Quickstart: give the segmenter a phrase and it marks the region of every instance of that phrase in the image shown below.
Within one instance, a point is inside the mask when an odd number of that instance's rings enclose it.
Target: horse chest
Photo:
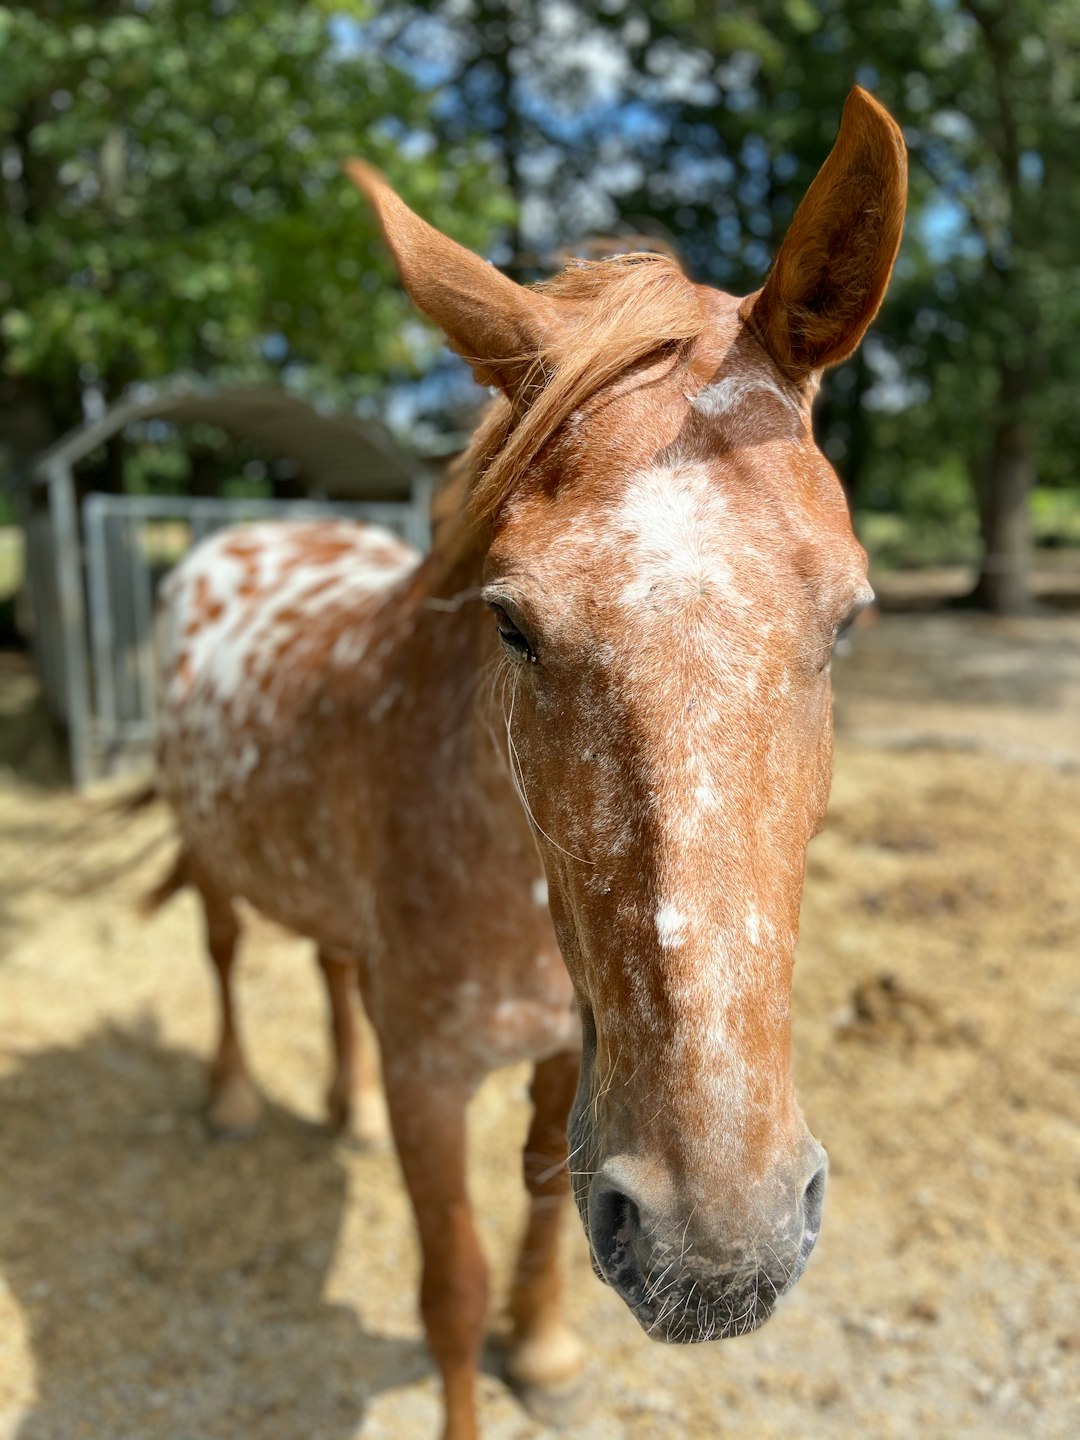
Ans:
[[[444,867],[434,853],[429,866],[417,864],[406,887],[375,883],[372,889],[367,1001],[380,1026],[422,1032],[424,1052],[436,1063],[449,1064],[453,1056],[478,1073],[579,1046],[579,1020],[572,986],[561,956],[547,908],[546,891],[535,855],[516,857],[510,844],[469,867]]]
[[[440,968],[417,1009],[423,1021],[425,1053],[436,1063],[453,1056],[457,1069],[464,1063],[478,1073],[576,1048],[581,1044],[578,1011],[567,972],[552,938],[547,948],[491,955],[490,964]]]
[[[470,974],[458,980],[444,1014],[449,1040],[479,1054],[493,1066],[536,1058],[575,1047],[580,1043],[578,1012],[571,983],[545,909],[543,915],[509,933],[502,927],[493,927],[489,936],[481,936]]]

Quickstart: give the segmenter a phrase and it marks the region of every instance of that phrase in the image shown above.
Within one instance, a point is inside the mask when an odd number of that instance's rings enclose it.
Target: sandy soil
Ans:
[[[802,1102],[833,1163],[823,1237],[802,1283],[763,1332],[718,1346],[675,1351],[649,1343],[620,1303],[593,1279],[576,1221],[566,1231],[570,1313],[591,1344],[588,1371],[561,1433],[614,1440],[666,1437],[1065,1437],[1079,1432],[1080,1321],[1076,1299],[1080,1109],[1080,619],[1060,617],[1004,626],[961,616],[885,617],[838,668],[839,742],[830,826],[811,849],[796,991],[797,1064]],[[130,903],[170,852],[163,814],[118,823],[56,785],[56,755],[23,664],[0,662],[0,751],[13,768],[0,774],[0,972],[0,1437],[22,1440],[349,1440],[426,1440],[437,1433],[438,1393],[415,1316],[416,1250],[395,1161],[332,1141],[319,1126],[326,1051],[319,980],[305,946],[256,919],[245,951],[241,992],[253,1066],[270,1103],[263,1131],[248,1144],[210,1143],[199,1117],[214,1009],[193,903],[185,897],[145,924]],[[515,1153],[526,1123],[522,1070],[493,1078],[475,1104],[471,1162],[482,1234],[503,1292],[523,1208]],[[498,1316],[481,1394],[488,1440],[534,1440],[550,1434],[501,1381]]]

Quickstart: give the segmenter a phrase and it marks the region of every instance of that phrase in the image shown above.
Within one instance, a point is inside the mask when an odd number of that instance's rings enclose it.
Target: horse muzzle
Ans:
[[[726,1235],[723,1215],[705,1215],[700,1204],[684,1215],[675,1207],[665,1213],[648,1205],[643,1195],[625,1182],[631,1168],[614,1161],[603,1164],[579,1199],[596,1274],[615,1289],[650,1336],[671,1343],[697,1343],[741,1335],[760,1327],[770,1316],[779,1298],[792,1288],[802,1274],[819,1234],[828,1163],[821,1146],[811,1141],[808,1179],[796,1187],[796,1199],[778,1203],[771,1214],[758,1214],[737,1228],[752,1233],[755,1239],[744,1243]]]

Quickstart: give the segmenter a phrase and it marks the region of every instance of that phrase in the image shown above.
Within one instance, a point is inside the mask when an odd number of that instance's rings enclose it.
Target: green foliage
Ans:
[[[900,492],[899,512],[904,516],[931,526],[960,527],[970,524],[973,532],[977,529],[975,512],[967,473],[961,460],[953,455],[935,467],[916,468]]]
[[[1066,0],[602,0],[355,0],[213,0],[37,0],[0,7],[0,103],[6,224],[0,239],[0,423],[44,404],[56,429],[78,418],[80,388],[96,382],[111,396],[129,382],[182,369],[240,377],[282,372],[324,394],[369,395],[434,354],[438,343],[405,306],[360,200],[339,176],[340,159],[358,151],[383,166],[413,205],[463,242],[495,253],[526,279],[548,269],[555,250],[594,231],[646,232],[676,244],[697,277],[738,293],[756,288],[831,140],[850,84],[866,83],[902,122],[911,153],[911,210],[895,281],[866,348],[829,377],[817,410],[819,437],[870,522],[890,508],[904,545],[974,555],[977,521],[986,519],[1003,420],[1022,420],[1041,486],[1075,488],[1080,447],[1080,183],[1080,5]],[[1031,507],[1038,537],[1049,534],[1044,498]]]
[[[1035,545],[1043,549],[1080,549],[1080,489],[1074,487],[1070,489],[1036,489],[1032,496],[1032,529]]]
[[[248,446],[230,437],[216,427],[200,424],[185,427],[183,438],[171,436],[163,440],[145,440],[138,436],[129,439],[124,455],[123,489],[130,494],[184,495],[192,493],[194,473],[200,463],[212,466],[212,490],[214,494],[233,499],[263,499],[272,497],[274,490],[271,472],[266,462]]]
[[[0,240],[0,372],[23,404],[29,390],[62,424],[78,413],[80,388],[96,382],[112,397],[126,384],[183,370],[250,377],[286,371],[321,391],[373,392],[390,373],[414,366],[439,343],[413,323],[360,198],[340,174],[341,160],[359,152],[386,170],[411,202],[464,242],[484,249],[492,224],[506,218],[508,199],[492,184],[481,149],[466,135],[449,156],[431,144],[428,96],[379,56],[336,41],[332,15],[365,6],[271,0],[114,0],[39,0],[0,8],[0,141],[5,155],[4,224]]]
[[[899,494],[903,503],[896,508],[877,510],[860,508],[856,513],[856,529],[876,568],[887,570],[975,563],[980,553],[978,514],[963,465],[956,461],[934,470],[915,471]],[[1080,490],[1038,488],[1031,494],[1032,534],[1036,552],[1042,552],[1042,563],[1046,563],[1046,552],[1080,549]]]
[[[151,444],[129,443],[125,449],[124,460],[124,491],[134,494],[183,494],[189,490],[190,461],[185,443],[171,438],[167,441]]]
[[[877,495],[879,509],[859,507],[856,516],[857,529],[874,565],[887,569],[974,562],[979,553],[979,518],[967,471],[961,457],[953,455],[936,465],[914,465],[891,493]]]

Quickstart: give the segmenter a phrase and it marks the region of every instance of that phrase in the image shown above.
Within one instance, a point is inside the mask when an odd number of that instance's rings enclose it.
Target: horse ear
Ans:
[[[359,159],[346,161],[345,172],[372,204],[404,286],[415,304],[444,331],[452,347],[468,361],[480,383],[497,385],[512,401],[527,399],[530,391],[542,382],[542,356],[551,349],[561,326],[552,300],[516,284],[479,257],[446,236],[416,215],[398,196],[378,171]]]
[[[847,99],[835,145],[799,206],[763,289],[744,303],[743,316],[783,371],[800,384],[815,378],[812,373],[845,359],[855,351],[883,299],[900,243],[906,202],[907,160],[901,130],[889,114],[864,90],[855,86]]]

